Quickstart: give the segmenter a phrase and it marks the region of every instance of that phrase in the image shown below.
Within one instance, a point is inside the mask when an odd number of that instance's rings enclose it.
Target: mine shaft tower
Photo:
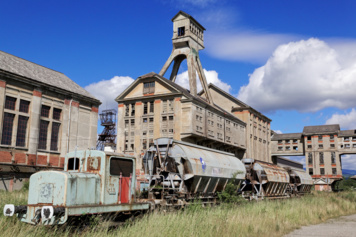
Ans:
[[[100,114],[101,126],[105,127],[104,128],[100,135],[98,137],[97,144],[96,148],[99,150],[104,150],[104,148],[108,146],[113,148],[115,151],[116,147],[116,118],[117,112],[113,109],[109,109],[111,110],[103,110]]]
[[[190,15],[180,10],[172,19],[173,25],[173,39],[172,37],[173,48],[172,52],[170,56],[164,65],[159,74],[160,76],[164,76],[167,70],[170,66],[172,62],[174,62],[172,71],[169,79],[175,82],[180,65],[184,59],[187,59],[190,92],[193,96],[197,96],[197,91],[196,74],[198,74],[203,90],[205,93],[207,102],[210,104],[213,104],[211,95],[209,90],[204,72],[200,61],[199,54],[199,50],[204,49],[204,34],[205,28]]]

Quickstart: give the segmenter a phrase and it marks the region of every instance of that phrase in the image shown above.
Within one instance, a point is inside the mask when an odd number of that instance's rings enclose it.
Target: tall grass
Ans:
[[[62,228],[52,228],[37,226],[37,227],[18,222],[15,218],[8,218],[0,217],[0,233],[4,236],[35,236],[39,235],[44,236],[50,236],[57,234],[64,236],[143,236],[147,237],[154,236],[222,236],[281,236],[301,226],[319,223],[331,218],[356,213],[356,192],[335,193],[315,192],[313,194],[305,197],[284,200],[253,202],[243,203],[239,205],[229,204],[224,204],[210,208],[191,207],[184,211],[170,212],[166,213],[162,212],[158,212],[147,215],[140,219],[122,226],[114,230],[110,230],[97,225],[77,232]],[[2,203],[17,200],[20,204],[24,198],[20,192],[7,194],[1,193],[0,199]]]

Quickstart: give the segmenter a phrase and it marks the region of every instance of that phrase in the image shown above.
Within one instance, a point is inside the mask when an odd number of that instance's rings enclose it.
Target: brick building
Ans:
[[[4,52],[0,51],[0,164],[1,168],[0,177],[27,177],[38,169],[46,167],[61,168],[64,164],[64,157],[67,152],[74,150],[76,146],[80,149],[96,147],[98,112],[100,102],[85,90],[63,74]]]

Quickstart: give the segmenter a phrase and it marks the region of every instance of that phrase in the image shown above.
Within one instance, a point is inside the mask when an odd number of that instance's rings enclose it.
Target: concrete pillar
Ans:
[[[6,97],[5,93],[6,89],[6,82],[4,81],[0,81],[0,124],[2,125],[3,123],[3,114],[5,102],[5,97]],[[2,126],[0,128],[0,139],[1,141],[2,133]]]
[[[124,152],[125,148],[125,142],[126,138],[125,133],[125,121],[124,117],[125,113],[125,106],[124,104],[120,104],[118,105],[117,124],[117,144],[116,151],[120,153]],[[130,120],[129,123],[130,125]]]
[[[79,102],[73,100],[72,102],[69,110],[70,116],[69,141],[69,152],[74,151],[77,144],[77,137],[79,126],[78,127],[79,109]]]
[[[91,148],[96,147],[97,135],[98,118],[98,114],[99,108],[97,107],[92,106],[90,116],[90,127],[89,136],[91,139],[87,142],[89,142],[88,147]]]
[[[67,152],[68,148],[68,141],[69,137],[68,135],[69,119],[69,109],[71,100],[65,99],[64,101],[64,105],[62,109],[62,120],[61,127],[62,125],[61,138],[61,144],[60,149],[61,157],[64,157]]]
[[[42,93],[40,90],[34,89],[33,94],[30,109],[31,107],[30,114],[30,124],[29,128],[30,128],[28,152],[30,154],[37,154],[38,145],[39,133],[40,119],[41,111],[41,107]]]

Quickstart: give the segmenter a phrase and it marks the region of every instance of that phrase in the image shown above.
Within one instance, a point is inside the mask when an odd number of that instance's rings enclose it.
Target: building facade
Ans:
[[[159,74],[150,73],[138,78],[120,95],[115,99],[118,103],[117,151],[135,155],[138,162],[138,168],[142,168],[142,157],[148,147],[152,144],[154,139],[161,137],[167,137],[233,153],[239,158],[249,157],[259,160],[271,162],[270,143],[270,119],[212,84],[208,85],[203,71],[198,52],[204,48],[204,34],[205,28],[198,23],[194,18],[181,11],[172,18],[173,25],[172,52]],[[187,61],[189,82],[189,90],[182,87],[175,83],[176,78],[180,65],[185,60]],[[165,73],[173,62],[173,66],[169,79],[164,78]],[[203,87],[201,92],[197,93],[197,78]]]
[[[342,165],[341,156],[345,154],[356,154],[356,130],[340,130],[340,125],[322,125],[318,126],[305,126],[302,133],[280,134],[274,134],[272,138],[272,156],[304,156],[306,163],[306,170],[313,178],[315,182],[315,186],[317,190],[328,190],[333,182],[342,178]]]
[[[96,146],[99,101],[77,84],[63,74],[4,52],[0,51],[0,154],[1,176],[20,177],[27,177],[32,173],[42,167],[53,167],[62,168],[64,164],[64,157],[67,152],[76,149],[88,149]]]
[[[153,144],[153,140],[162,137],[167,137],[233,153],[242,158],[246,148],[246,124],[236,117],[217,106],[210,105],[203,98],[191,95],[186,89],[181,87],[175,83],[160,76],[154,73],[150,73],[136,79],[121,95],[116,98],[118,105],[117,140],[117,151],[137,156],[139,168],[142,168],[142,156],[148,147]]]

